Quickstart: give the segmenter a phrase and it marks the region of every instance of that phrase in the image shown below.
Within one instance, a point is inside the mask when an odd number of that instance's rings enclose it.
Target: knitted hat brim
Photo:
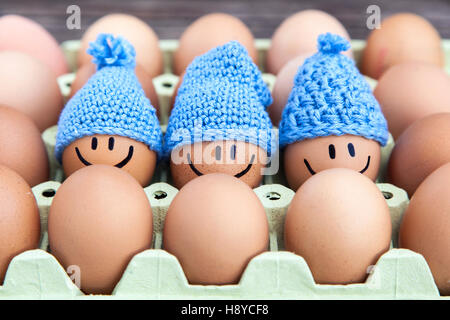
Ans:
[[[297,131],[292,134],[287,134],[280,130],[280,141],[279,145],[280,149],[284,149],[287,145],[308,139],[312,139],[320,137],[333,136],[351,135],[360,136],[368,139],[377,141],[381,146],[385,146],[388,140],[388,136],[381,132],[374,130],[370,127],[367,127],[367,130],[363,134],[356,129],[351,131],[348,127],[344,128],[330,128],[326,130],[321,131],[320,129],[315,130],[311,130],[307,132],[301,132]]]

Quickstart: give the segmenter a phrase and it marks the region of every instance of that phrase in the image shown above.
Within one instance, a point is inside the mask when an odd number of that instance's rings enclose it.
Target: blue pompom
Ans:
[[[319,35],[318,40],[318,49],[321,53],[336,54],[340,53],[340,52],[348,50],[350,47],[350,43],[344,38],[338,35],[329,33]]]
[[[99,34],[95,42],[91,42],[90,45],[86,52],[94,57],[93,61],[97,66],[97,71],[106,66],[122,66],[132,68],[136,67],[136,62],[135,58],[136,54],[134,47],[125,39],[121,36],[115,37],[111,34]]]

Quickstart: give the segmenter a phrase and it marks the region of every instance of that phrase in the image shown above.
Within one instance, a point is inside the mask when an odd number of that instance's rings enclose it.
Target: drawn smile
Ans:
[[[120,162],[115,165],[114,166],[118,168],[121,168],[125,166],[131,159],[133,155],[134,151],[134,147],[132,146],[129,147],[128,155]],[[85,159],[81,154],[81,153],[78,148],[79,147],[75,147],[75,150],[77,155],[79,159],[85,166],[93,165]]]
[[[239,178],[246,174],[251,168],[255,159],[255,155],[253,154],[249,163],[247,167],[242,171],[237,174],[234,175],[234,177]],[[198,176],[204,175],[192,164],[190,153],[188,153],[187,156],[188,163],[192,171]]]
[[[309,163],[305,158],[304,160],[305,166],[306,166],[308,170],[311,174],[312,175],[316,174],[316,173],[312,168]],[[358,172],[362,174],[369,168],[370,162],[370,160],[371,158],[369,154],[365,167],[361,170]]]

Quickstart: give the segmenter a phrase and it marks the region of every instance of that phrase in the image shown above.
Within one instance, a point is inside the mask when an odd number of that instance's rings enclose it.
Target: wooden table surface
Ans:
[[[298,11],[313,8],[323,10],[335,16],[344,24],[353,39],[365,39],[370,31],[366,28],[367,8],[369,4],[377,4],[381,10],[382,17],[398,12],[413,12],[421,15],[429,20],[437,29],[443,38],[450,38],[450,0],[327,0],[247,0],[230,0],[226,1],[198,0],[127,0],[123,1],[99,0],[92,1],[82,0],[0,0],[0,15],[9,14],[17,14],[29,17],[42,25],[53,34],[58,41],[80,38],[86,28],[94,21],[105,14],[117,12],[129,13],[142,19],[152,26],[161,39],[169,39],[178,38],[186,27],[199,16],[213,12],[224,12],[229,13],[243,20],[250,28],[257,38],[270,38],[277,26],[288,16]],[[81,10],[81,30],[68,30],[66,26],[66,9],[71,3],[79,6]]]

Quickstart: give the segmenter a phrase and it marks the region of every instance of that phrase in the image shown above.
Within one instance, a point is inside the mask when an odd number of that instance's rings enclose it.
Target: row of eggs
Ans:
[[[54,196],[48,216],[48,232],[49,250],[65,269],[75,266],[80,270],[80,289],[86,294],[111,294],[133,256],[152,247],[153,229],[152,208],[144,191],[137,181],[120,169],[104,165],[94,165],[79,170],[64,181]],[[391,217],[384,196],[370,179],[350,169],[336,168],[325,170],[312,177],[299,188],[287,209],[284,225],[284,249],[304,258],[317,284],[342,284],[363,283],[380,257],[389,250],[391,241]],[[163,230],[163,249],[177,257],[189,284],[212,285],[237,284],[251,259],[269,249],[269,226],[264,207],[254,191],[239,179],[226,174],[214,173],[195,178],[184,186],[175,196],[166,213]],[[450,294],[450,284],[448,241],[450,234],[449,224],[444,222],[450,220],[450,202],[446,194],[450,191],[447,182],[450,177],[450,164],[446,164],[434,172],[422,183],[406,210],[399,232],[399,246],[423,254],[442,295]],[[0,166],[0,198],[2,202],[1,214],[0,277],[3,282],[11,258],[24,251],[38,248],[40,236],[40,223],[37,205],[29,186],[18,174],[4,166]]]
[[[447,162],[446,148],[449,139],[445,139],[450,115],[440,114],[428,117],[409,127],[412,122],[433,113],[450,111],[450,80],[442,69],[443,57],[439,36],[432,26],[418,16],[403,14],[385,20],[381,29],[374,31],[369,38],[362,62],[361,71],[374,78],[380,78],[375,94],[382,106],[396,143],[389,167],[390,176],[393,183],[407,190],[411,196],[420,183],[433,171]],[[294,200],[289,211],[299,212],[300,218],[296,219],[289,212],[286,221],[286,248],[305,257],[318,283],[347,283],[364,281],[363,273],[389,247],[390,235],[390,221],[384,200],[362,176],[345,171],[333,171],[335,175],[318,174],[304,183],[310,175],[305,167],[301,167],[304,172],[298,169],[297,153],[306,150],[304,146],[285,150],[285,169],[290,187],[298,191],[299,204]],[[0,17],[0,36],[2,44],[0,58],[2,88],[0,92],[0,103],[20,110],[32,119],[10,108],[2,107],[1,112],[5,114],[4,123],[12,125],[4,127],[4,149],[12,152],[2,153],[2,163],[20,173],[31,186],[48,179],[48,162],[39,131],[55,124],[62,106],[62,99],[55,80],[56,76],[67,72],[67,66],[59,62],[63,56],[58,54],[60,50],[55,41],[38,26],[26,19],[14,16]],[[246,232],[244,239],[240,239],[235,248],[225,241],[222,248],[208,248],[215,259],[218,252],[229,250],[236,259],[225,256],[223,261],[209,260],[207,243],[213,246],[220,242],[193,238],[201,241],[201,245],[189,242],[192,237],[187,231],[184,239],[171,241],[170,233],[165,235],[164,247],[177,256],[190,282],[195,283],[236,283],[249,258],[267,249],[267,220],[262,219],[261,206],[250,199],[255,198],[248,188],[241,201],[236,201],[238,195],[231,190],[240,190],[235,179],[228,179],[233,187],[229,187],[224,177],[206,175],[202,177],[185,179],[187,170],[182,170],[177,175],[172,165],[172,176],[181,180],[175,184],[179,187],[193,185],[193,194],[199,193],[204,199],[215,199],[203,209],[208,212],[222,210],[235,203],[239,207],[231,212],[240,212],[251,221],[243,225]],[[293,75],[304,59],[315,51],[315,41],[319,33],[330,31],[348,38],[348,34],[336,19],[320,11],[304,11],[290,17],[278,28],[272,39],[272,45],[267,55],[266,69],[279,76],[274,89],[274,104],[268,109],[275,125],[287,98],[287,92],[283,98],[276,93],[280,90],[289,91],[291,84],[281,83],[286,79],[292,83]],[[162,58],[155,33],[142,21],[128,15],[109,15],[99,20],[86,31],[80,52],[78,73],[71,92],[76,92],[77,86],[81,87],[95,71],[94,65],[89,63],[89,58],[85,53],[88,44],[100,32],[117,32],[126,36],[136,48],[138,63],[136,73],[147,95],[153,103],[157,101],[151,79],[162,72]],[[182,77],[184,69],[195,56],[219,44],[206,42],[216,38],[224,42],[237,38],[246,48],[255,62],[256,54],[251,33],[237,18],[221,14],[214,14],[200,18],[189,27],[180,39],[180,44],[173,61],[175,72]],[[338,214],[329,221],[334,222],[330,228],[337,227],[336,223],[339,219],[345,226],[347,222],[329,196],[333,191],[340,200],[345,196],[337,192],[346,190],[346,197],[360,189],[367,193],[345,201],[345,212],[360,213],[367,204],[373,202],[373,216],[367,213],[367,225],[352,228],[357,244],[370,232],[376,240],[364,247],[365,254],[355,252],[351,245],[356,241],[341,243],[344,253],[351,255],[351,260],[345,254],[339,258],[329,254],[332,250],[327,245],[336,245],[336,239],[349,239],[328,229],[321,231],[325,219],[318,217],[320,221],[306,220],[302,213],[311,214],[316,206],[308,207],[308,201],[320,203],[330,207],[325,212]],[[151,246],[151,213],[141,200],[133,199],[137,206],[143,205],[135,211],[148,211],[140,229],[135,224],[128,228],[136,230],[137,240],[121,251],[120,263],[110,262],[114,270],[109,273],[100,268],[95,257],[101,253],[114,255],[113,246],[98,247],[82,268],[87,276],[83,289],[87,292],[110,292],[130,258],[136,253]],[[56,219],[54,230],[49,224],[51,250],[63,265],[74,264],[72,258],[77,259],[75,253],[83,252],[94,243],[102,243],[99,239],[87,239],[86,243],[76,242],[72,239],[80,239],[87,234],[94,236],[98,235],[108,239],[118,232],[117,225],[104,226],[104,235],[97,230],[87,233],[88,227],[80,218],[81,229],[74,228],[70,217],[70,231],[63,227],[69,225],[62,214],[59,227]],[[342,166],[347,166],[354,156],[367,153],[379,154],[379,146],[374,148],[363,141],[358,145],[358,139],[346,137],[337,141],[328,141],[334,137],[327,137],[307,148],[310,155],[318,155],[312,166],[317,172],[328,167],[324,162],[330,159],[342,159]],[[67,185],[83,174],[67,194],[80,194],[81,190],[88,190],[86,197],[93,197],[91,212],[110,212],[104,208],[110,202],[121,212],[129,213],[132,201],[111,202],[113,190],[100,194],[99,179],[87,183],[87,178],[102,175],[102,171],[95,166],[76,171],[81,167],[77,162],[72,170],[65,168],[67,173],[78,172],[65,181]],[[448,247],[442,239],[418,242],[433,243],[433,250],[421,243],[421,247],[407,246],[424,254],[427,250],[435,252],[427,258],[439,287],[445,295],[445,274],[436,269],[434,261],[446,258],[446,251],[438,247]],[[120,144],[123,137],[94,136],[80,142],[85,150],[110,149],[111,143],[119,153],[122,145],[129,145],[129,141]],[[435,222],[444,219],[437,214],[434,222],[410,224],[412,229],[417,228],[411,233],[431,237],[433,231],[423,232],[423,228],[441,228],[441,234],[448,232],[448,226]],[[76,197],[65,196],[62,188],[52,207],[62,206],[68,210],[78,213],[80,202]],[[214,229],[205,228],[206,236],[217,235],[218,231],[229,232],[240,232],[236,226],[225,228],[222,221],[209,221],[198,216],[197,222],[208,225],[222,227]],[[168,223],[167,230],[174,230],[171,234],[182,235],[179,230],[185,230],[186,221],[174,219],[178,215],[168,213],[167,220],[174,223]],[[201,214],[202,210],[197,207],[202,202],[193,200],[194,196],[185,191],[188,195],[180,206],[187,210],[191,208],[192,214]],[[113,173],[108,173],[112,180],[106,180],[117,188],[119,196],[114,199],[122,199],[132,187],[128,183],[113,184]],[[250,213],[259,211],[259,230],[266,230],[256,235],[248,234],[248,225],[253,225],[257,219]],[[366,170],[368,176],[375,180],[379,159],[372,159],[374,166]],[[154,165],[145,172],[146,178],[138,179],[142,186],[147,184],[153,173]],[[214,274],[214,267],[227,265],[233,263],[229,268],[224,268],[232,274]],[[33,45],[31,40],[25,42],[26,37],[38,38],[38,34],[45,45]],[[252,181],[246,181],[251,187],[260,184],[261,176],[257,173]],[[354,255],[361,255],[361,260],[354,259],[355,269],[341,262],[352,261]],[[46,52],[39,57],[37,47],[49,50],[55,47],[53,55]],[[218,36],[218,30],[232,30],[235,25],[236,29],[222,38]],[[249,245],[241,255],[236,255],[236,247],[242,248],[242,242]],[[347,189],[339,185],[328,184],[333,179],[347,183]],[[33,226],[27,240],[34,239],[38,228]],[[431,205],[430,200],[423,195],[422,206]],[[105,223],[105,218],[99,215],[99,224],[92,224],[91,228]],[[407,39],[405,35],[418,33],[424,36]],[[217,191],[220,197],[213,197],[213,187],[222,188]],[[288,230],[312,230],[311,233],[299,233]],[[354,204],[358,209],[350,208],[356,198],[363,204]],[[205,173],[214,172],[215,168],[201,168]],[[17,88],[30,88],[25,92],[18,95]],[[201,258],[205,258],[204,269],[198,267]],[[318,245],[325,250],[319,254],[314,253]],[[180,209],[180,219],[190,216]],[[121,229],[125,216],[111,222],[120,222]],[[328,263],[340,265],[334,269],[327,267]],[[224,202],[224,194],[229,194],[233,197]],[[194,253],[189,251],[184,245],[192,245]],[[283,76],[283,69],[289,71],[292,75]],[[117,159],[110,159],[107,152],[107,160],[114,164]],[[135,170],[140,171],[143,165],[136,164]],[[13,36],[11,30],[24,32]],[[323,233],[330,234],[331,238],[325,240]],[[281,109],[277,111],[277,101],[281,101]],[[440,180],[431,183],[435,189]],[[24,51],[28,54],[13,52],[8,50]],[[48,64],[37,63],[35,57]],[[198,234],[198,226],[190,231]],[[70,167],[71,160],[62,161]],[[206,181],[195,189],[200,180]],[[93,156],[103,157],[98,151]],[[245,199],[250,203],[250,207],[245,206]],[[334,261],[323,261],[332,256]],[[304,31],[304,35],[298,38],[298,33]],[[305,243],[310,243],[311,247],[304,248]],[[148,158],[150,154],[143,162],[152,163]],[[317,186],[307,188],[316,181]],[[225,234],[224,238],[229,239],[231,234]],[[197,184],[187,184],[190,179]],[[318,29],[316,34],[311,23]],[[322,156],[324,149],[327,153],[326,157]],[[10,36],[16,41],[7,41]],[[214,184],[207,180],[214,178]],[[355,162],[359,169],[362,165]],[[251,178],[250,174],[242,179]],[[445,203],[444,195],[440,200]],[[291,39],[303,39],[297,42]],[[340,158],[341,153],[347,156]],[[322,194],[316,190],[324,190]],[[322,197],[326,194],[326,202]],[[11,258],[11,253],[5,261]]]

